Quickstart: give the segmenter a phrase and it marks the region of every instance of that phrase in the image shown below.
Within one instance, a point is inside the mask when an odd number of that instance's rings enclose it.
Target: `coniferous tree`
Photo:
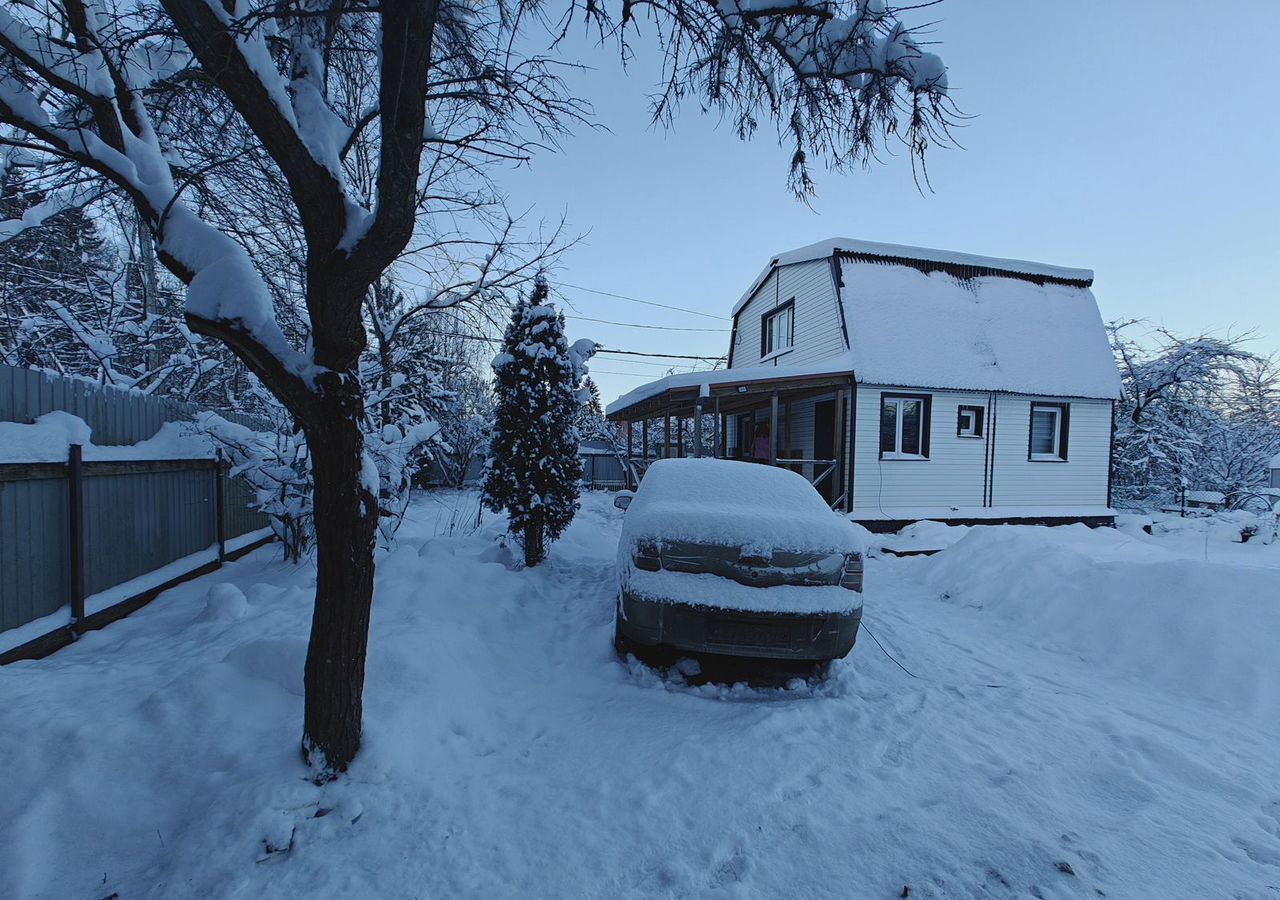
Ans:
[[[502,351],[494,358],[495,421],[484,487],[484,504],[495,512],[507,510],[511,531],[522,543],[526,565],[535,566],[545,557],[547,541],[556,539],[570,522],[578,506],[581,474],[576,419],[580,402],[579,383],[583,373],[584,345],[588,356],[595,347],[587,340],[570,347],[564,335],[564,319],[547,301],[547,282],[538,278],[528,302],[522,298],[516,304],[504,338]]]

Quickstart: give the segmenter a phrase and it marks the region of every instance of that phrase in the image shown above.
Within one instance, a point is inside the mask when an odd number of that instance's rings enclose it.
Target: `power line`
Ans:
[[[590,371],[592,375],[601,374],[649,379],[653,377],[651,373],[643,372],[621,372],[597,368],[593,366]]]
[[[603,354],[678,359],[687,359],[705,362],[714,363],[725,358],[723,357],[711,357],[692,355],[653,353],[600,348],[595,352]],[[447,332],[430,329],[422,329],[423,332],[439,336],[480,341],[491,344],[502,344],[501,339],[494,338],[457,332]]]
[[[638,356],[658,358],[690,359],[713,363],[723,360],[725,356],[713,357],[680,354],[652,353],[633,351],[606,349],[600,348],[596,353],[617,355]]]
[[[588,317],[575,314],[567,314],[565,318],[616,326],[665,331],[729,333],[731,329],[721,328],[680,327],[621,322]]]
[[[563,282],[557,282],[557,287],[565,287],[635,303],[682,312],[720,321],[726,321],[727,317],[710,314],[700,311],[672,305],[584,287]]]

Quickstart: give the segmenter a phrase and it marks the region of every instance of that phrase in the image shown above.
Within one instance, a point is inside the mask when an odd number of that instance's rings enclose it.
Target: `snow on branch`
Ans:
[[[733,117],[736,132],[744,139],[754,134],[761,112],[774,122],[782,139],[791,143],[790,184],[801,198],[813,192],[808,166],[810,153],[822,154],[837,169],[854,164],[869,164],[885,141],[895,137],[907,145],[914,165],[921,164],[931,143],[949,143],[949,128],[959,116],[948,96],[948,74],[941,57],[926,49],[919,30],[899,21],[899,11],[878,0],[625,0],[620,24],[615,24],[601,4],[587,3],[582,14],[600,28],[601,35],[619,34],[625,55],[628,23],[642,14],[655,23],[665,55],[662,89],[654,104],[654,120],[670,124],[681,100],[692,94]]]

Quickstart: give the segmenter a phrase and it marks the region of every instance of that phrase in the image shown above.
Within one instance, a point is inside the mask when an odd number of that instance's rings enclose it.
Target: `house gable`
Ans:
[[[774,267],[735,312],[729,362],[730,369],[763,365],[786,366],[802,365],[839,355],[846,350],[830,259],[817,259]],[[766,316],[789,303],[794,303],[791,347],[783,352],[766,355],[762,327]]]

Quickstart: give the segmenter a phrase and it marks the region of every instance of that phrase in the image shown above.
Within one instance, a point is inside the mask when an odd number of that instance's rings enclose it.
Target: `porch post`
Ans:
[[[779,400],[778,393],[776,390],[771,393],[770,410],[769,465],[777,465],[778,420],[779,418]]]
[[[626,432],[626,442],[628,466],[634,455],[633,450],[632,424],[630,419],[625,419],[622,424]]]
[[[649,417],[646,416],[642,421],[642,461],[647,462],[650,443],[649,440]]]
[[[848,391],[842,388],[837,394],[836,417],[837,425],[835,429],[836,443],[836,467],[832,477],[835,486],[834,491],[838,497],[845,493],[843,511],[848,511],[849,498],[845,492],[845,485],[844,464],[846,448],[845,444],[846,416],[846,406],[848,399]]]
[[[727,458],[727,439],[724,414],[720,410],[720,397],[717,395],[715,399],[715,412],[717,435],[717,446],[716,455],[722,459]]]
[[[677,437],[678,457],[683,459],[684,453],[684,416],[677,416]]]
[[[664,436],[663,457],[668,459],[671,455],[671,418],[669,410],[664,414]]]
[[[703,454],[702,427],[703,407],[702,398],[700,395],[695,402],[694,415],[694,458],[701,458]]]

